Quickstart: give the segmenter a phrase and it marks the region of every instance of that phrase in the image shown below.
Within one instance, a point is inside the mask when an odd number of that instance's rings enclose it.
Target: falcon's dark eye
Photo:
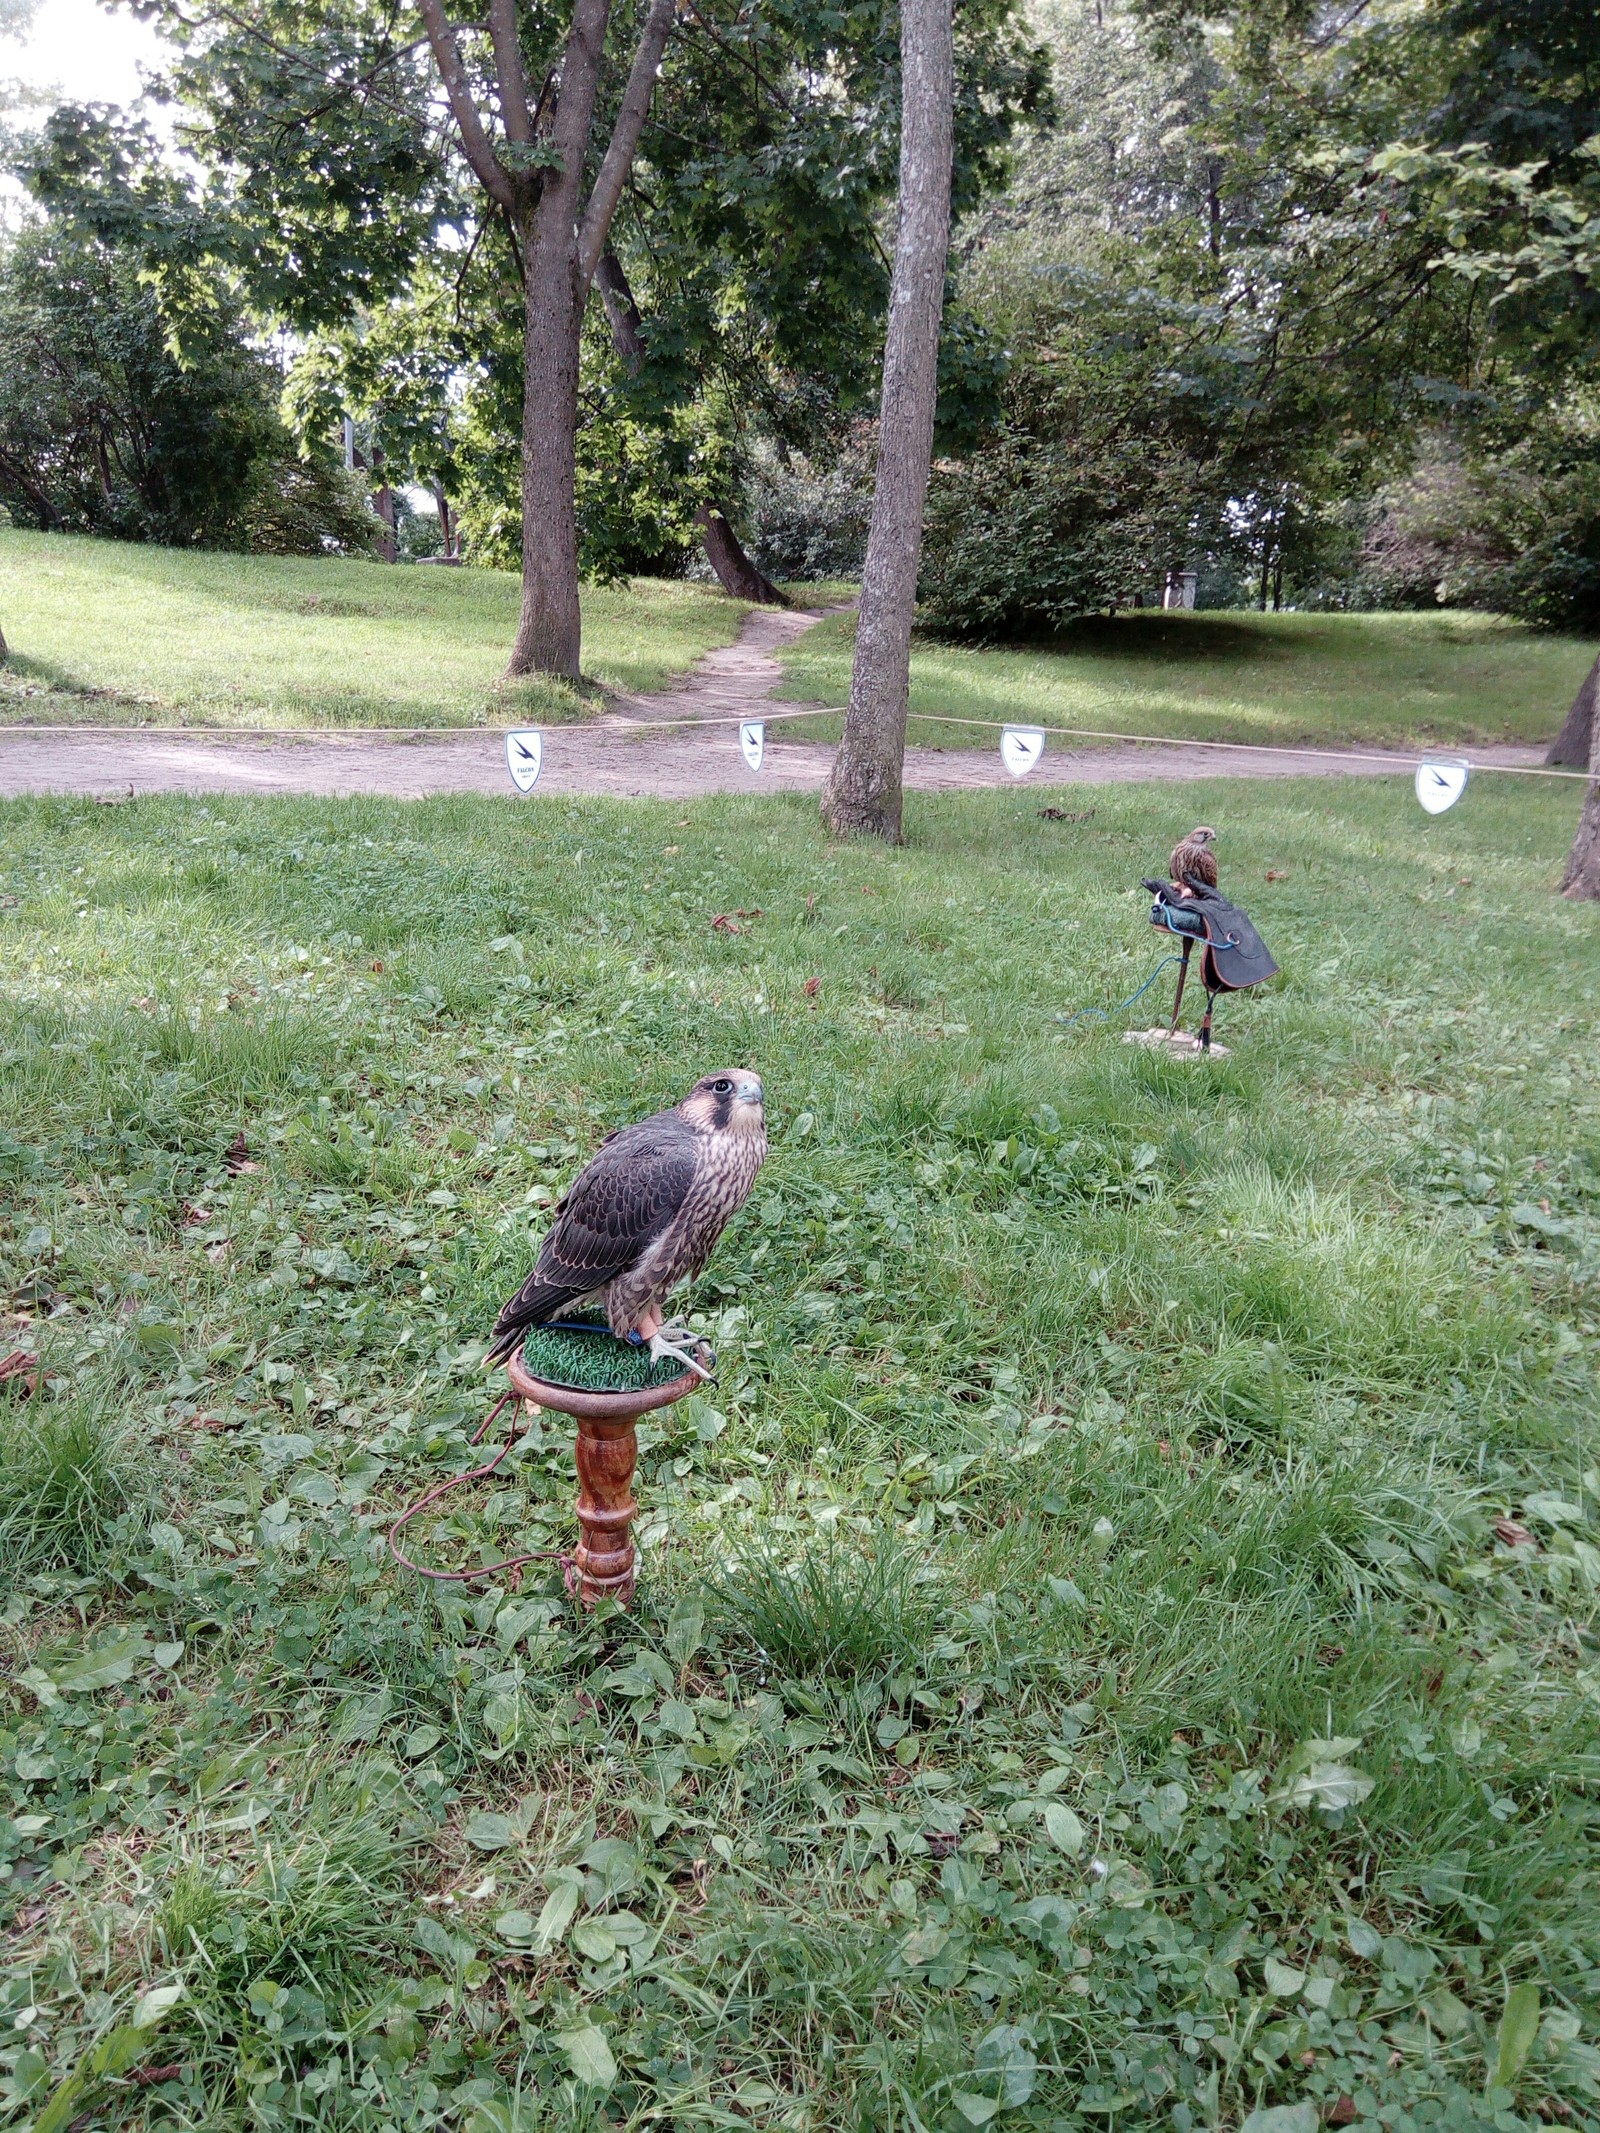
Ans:
[[[733,1085],[730,1079],[724,1077],[716,1079],[712,1085],[714,1093],[725,1095],[732,1093]]]

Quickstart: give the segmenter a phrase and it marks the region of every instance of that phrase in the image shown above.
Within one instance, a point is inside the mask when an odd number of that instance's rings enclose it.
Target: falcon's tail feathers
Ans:
[[[526,1286],[503,1306],[495,1322],[486,1362],[493,1364],[504,1363],[517,1349],[530,1327],[546,1322],[574,1304],[584,1292],[553,1284]]]

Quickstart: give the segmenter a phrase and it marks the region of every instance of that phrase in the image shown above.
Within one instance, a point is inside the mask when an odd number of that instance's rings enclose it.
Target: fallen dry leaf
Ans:
[[[1037,809],[1039,817],[1047,820],[1077,823],[1086,822],[1093,819],[1097,809],[1091,808],[1075,812],[1065,810],[1053,805],[1048,805]]]
[[[1510,1518],[1498,1517],[1492,1523],[1492,1529],[1496,1537],[1509,1548],[1537,1545],[1531,1532],[1524,1526]]]
[[[124,2078],[134,2086],[146,2086],[180,2079],[184,2070],[181,2063],[175,2062],[147,2068],[129,2070]]]
[[[371,965],[372,972],[376,974],[381,974],[384,969],[384,964],[382,960],[374,960]]]
[[[821,981],[820,976],[814,975],[804,982],[803,991],[806,997],[815,998],[819,991]]]
[[[186,1200],[182,1203],[182,1221],[184,1226],[197,1226],[211,1219],[212,1211],[209,1207],[199,1206]]]
[[[1357,2106],[1352,2096],[1342,2093],[1327,2112],[1326,2121],[1331,2126],[1345,2126],[1351,2124],[1358,2116]]]
[[[189,1427],[207,1431],[219,1431],[239,1426],[237,1422],[233,1422],[221,1417],[197,1414],[189,1418]]]
[[[236,1175],[259,1173],[263,1166],[250,1159],[245,1134],[241,1129],[225,1153],[224,1166],[229,1175]]]
[[[39,1389],[40,1370],[37,1358],[26,1350],[16,1349],[0,1360],[0,1387],[9,1392],[19,1392],[28,1397],[34,1396]]]
[[[222,1239],[214,1242],[206,1247],[205,1257],[214,1265],[220,1265],[226,1262],[231,1253],[232,1239]]]
[[[1269,882],[1276,882],[1288,878],[1288,869],[1270,869],[1266,872],[1265,879]]]
[[[711,930],[731,934],[738,934],[744,931],[743,925],[738,924],[731,914],[723,913],[715,915],[711,922]]]

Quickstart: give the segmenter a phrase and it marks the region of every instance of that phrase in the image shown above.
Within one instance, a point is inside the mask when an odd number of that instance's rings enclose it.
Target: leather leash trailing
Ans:
[[[410,1521],[453,1490],[491,1475],[501,1464],[518,1439],[514,1426],[504,1445],[488,1462],[439,1484],[412,1503],[395,1522],[388,1534],[388,1547],[398,1563],[422,1577],[441,1582],[467,1582],[515,1571],[534,1561],[555,1560],[563,1565],[563,1579],[570,1593],[574,1588],[575,1565],[569,1551],[561,1549],[535,1550],[485,1566],[464,1570],[444,1570],[421,1564],[403,1552],[398,1543],[398,1535]],[[470,1441],[475,1445],[480,1444],[505,1407],[519,1397],[513,1390],[504,1394]]]

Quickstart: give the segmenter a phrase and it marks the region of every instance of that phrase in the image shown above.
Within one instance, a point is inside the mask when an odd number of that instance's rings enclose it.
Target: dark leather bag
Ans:
[[[1276,976],[1279,968],[1247,914],[1215,890],[1195,883],[1189,897],[1180,897],[1169,883],[1147,880],[1143,883],[1155,896],[1150,923],[1181,937],[1206,942],[1202,973],[1208,991],[1243,990]]]

